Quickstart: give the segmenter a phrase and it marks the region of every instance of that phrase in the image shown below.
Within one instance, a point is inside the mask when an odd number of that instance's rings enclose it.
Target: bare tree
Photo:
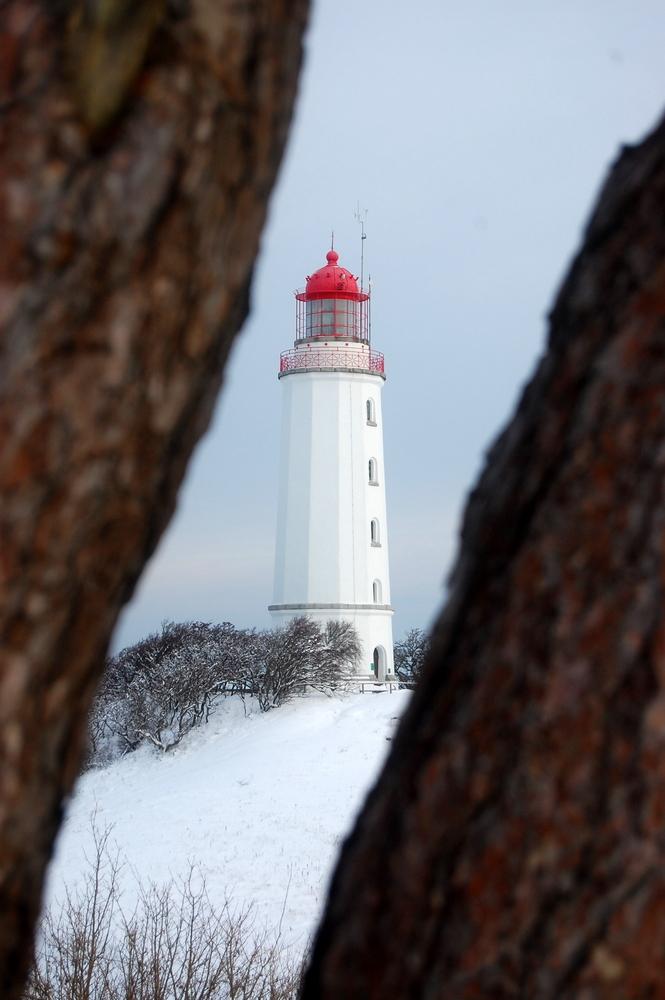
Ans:
[[[102,764],[147,742],[159,750],[166,751],[178,745],[191,729],[208,720],[212,707],[221,697],[241,693],[247,673],[246,663],[254,649],[254,633],[236,629],[230,622],[218,625],[202,622],[164,622],[160,631],[148,636],[109,659],[90,714],[89,727],[91,749],[89,764]]]
[[[344,620],[329,620],[320,630],[320,646],[309,665],[307,683],[310,688],[326,694],[332,694],[349,689],[353,681],[362,653],[362,648],[357,631],[351,622]]]
[[[230,664],[224,642],[234,631],[232,626],[214,626],[201,622],[164,623],[160,631],[125,649],[108,662],[97,708],[104,716],[106,728],[117,736],[126,750],[132,750],[146,740],[160,750],[167,750],[179,744],[183,737],[202,721],[207,721],[214,700],[221,687],[229,683]],[[101,726],[93,712],[93,728]]]
[[[265,712],[280,706],[299,694],[303,694],[307,686],[310,665],[315,659],[321,644],[321,634],[318,625],[306,617],[297,617],[282,627],[256,634],[251,657],[247,660],[247,673],[244,688],[246,693],[257,699],[260,710]]]
[[[395,672],[403,687],[413,687],[420,677],[427,655],[430,641],[429,636],[423,629],[413,628],[407,631],[402,639],[394,644],[394,652]]]
[[[218,0],[142,0],[104,3],[7,0],[0,4],[0,227],[3,235],[0,259],[0,493],[2,695],[0,699],[0,980],[7,1000],[17,997],[28,963],[45,867],[85,743],[85,721],[113,626],[169,519],[193,447],[208,423],[230,345],[247,312],[250,280],[268,200],[286,139],[299,68],[307,0]]]
[[[547,350],[508,427],[492,448],[484,472],[468,503],[448,604],[434,632],[432,652],[383,772],[341,856],[306,980],[304,1000],[448,998],[623,1000],[662,996],[665,990],[665,843],[665,244],[665,120],[640,146],[625,149],[610,174],[552,311]]]
[[[241,686],[244,694],[256,698],[261,712],[269,711],[312,689],[329,694],[345,689],[351,680],[354,668],[360,656],[361,648],[357,632],[351,623],[346,621],[330,621],[321,626],[305,615],[293,619],[283,626],[269,631],[255,633],[245,665],[245,677]]]

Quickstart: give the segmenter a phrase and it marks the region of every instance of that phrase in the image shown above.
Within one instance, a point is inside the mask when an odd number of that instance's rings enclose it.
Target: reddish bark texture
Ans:
[[[468,503],[450,598],[438,624],[428,668],[399,730],[383,774],[343,852],[309,968],[304,998],[348,998],[579,998],[583,1000],[631,1000],[665,997],[665,122],[637,148],[624,149],[601,193],[581,247],[552,309],[548,348],[509,425],[489,453],[486,468]]]
[[[82,3],[73,11],[37,0],[3,0],[0,7],[0,482],[3,500],[0,515],[0,990],[6,999],[17,995],[29,955],[41,886],[63,805],[79,766],[86,714],[115,620],[170,517],[189,456],[209,420],[229,347],[247,312],[249,282],[268,200],[285,141],[296,89],[306,0],[191,0]]]

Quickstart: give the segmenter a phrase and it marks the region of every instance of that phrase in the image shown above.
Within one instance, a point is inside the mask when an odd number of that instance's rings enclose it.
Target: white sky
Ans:
[[[428,623],[441,603],[464,498],[477,475],[484,452],[508,416],[543,344],[546,315],[602,180],[621,143],[635,142],[653,125],[665,104],[665,6],[658,0],[421,0],[408,4],[371,0],[320,0],[314,6],[294,127],[271,208],[255,279],[252,314],[233,353],[214,424],[193,459],[176,516],[116,633],[116,646],[135,641],[166,619],[230,620],[239,625],[269,625],[277,484],[280,389],[276,375],[279,352],[292,346],[295,313],[292,292],[323,262],[333,228],[341,263],[358,273],[360,240],[353,212],[358,202],[367,209],[366,269],[373,275],[373,346],[387,356],[384,410],[388,520],[395,633]]]

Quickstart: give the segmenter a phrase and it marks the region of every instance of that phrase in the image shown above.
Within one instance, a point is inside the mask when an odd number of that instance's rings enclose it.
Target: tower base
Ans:
[[[330,620],[351,622],[357,632],[361,644],[362,652],[356,668],[355,676],[359,681],[376,680],[383,682],[395,679],[394,668],[392,626],[393,609],[390,605],[360,604],[338,604],[311,603],[307,604],[289,604],[271,605],[268,609],[276,626],[283,625],[292,618],[305,616],[310,618],[318,624],[323,625]]]

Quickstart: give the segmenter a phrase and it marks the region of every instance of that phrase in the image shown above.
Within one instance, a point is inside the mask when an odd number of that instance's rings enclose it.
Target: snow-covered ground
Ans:
[[[208,725],[190,734],[180,746],[164,756],[144,748],[106,768],[84,774],[70,803],[49,875],[47,900],[61,899],[63,888],[76,886],[92,848],[91,816],[100,830],[112,824],[111,842],[127,862],[122,874],[124,893],[131,893],[136,880],[163,882],[184,875],[192,863],[204,873],[211,899],[220,905],[229,895],[236,904],[253,904],[258,921],[274,928],[281,922],[284,941],[296,948],[303,947],[315,926],[336,854],[385,758],[391,734],[407,703],[408,692],[398,691],[330,698],[310,696],[263,715],[245,717],[239,700],[230,699],[220,705]]]

